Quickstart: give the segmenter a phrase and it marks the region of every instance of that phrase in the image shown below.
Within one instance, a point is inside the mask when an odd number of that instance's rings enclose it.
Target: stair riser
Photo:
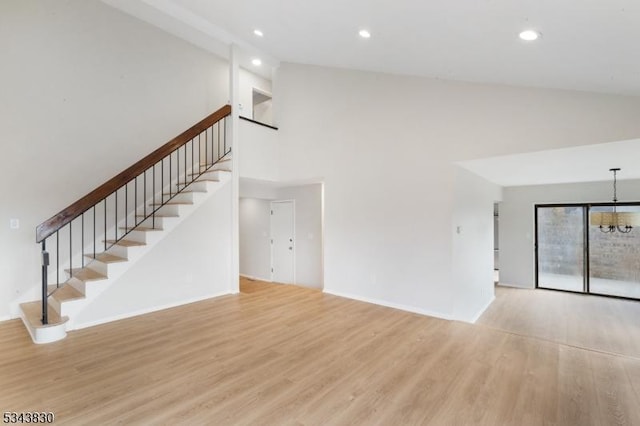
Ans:
[[[143,243],[147,243],[147,235],[150,233],[146,232],[134,230],[133,230],[128,233],[124,239],[138,242]]]
[[[153,216],[143,221],[138,223],[138,226],[141,226],[149,228],[156,228],[161,229],[165,228],[165,223],[170,223],[178,218],[172,217],[162,217],[156,216],[154,221]]]
[[[193,193],[190,192],[182,193],[175,194],[175,191],[172,197],[170,194],[163,194],[163,199],[165,202],[171,199],[171,201],[180,202],[192,202],[193,200]]]
[[[161,207],[160,207],[157,213],[161,215],[179,216],[180,209],[180,205],[165,205]]]
[[[128,258],[128,248],[123,246],[113,245],[107,252],[121,258],[129,259]]]
[[[21,317],[28,331],[31,336],[34,343],[39,344],[44,344],[53,342],[64,339],[66,336],[66,323],[64,323],[54,326],[39,328],[33,328],[30,326],[28,321],[25,317],[23,312],[21,310]]]
[[[220,179],[228,172],[224,172],[215,170],[209,170],[201,175],[201,178],[208,179]]]
[[[224,168],[230,168],[232,163],[232,159],[229,157],[217,161],[216,166],[219,168],[223,167]],[[199,165],[202,167],[205,167],[209,165],[209,164],[203,162]]]
[[[68,285],[70,285],[75,289],[81,293],[86,295],[86,283],[82,281],[75,279],[73,279],[68,281]]]
[[[60,316],[64,316],[61,313],[61,309],[60,302],[54,297],[50,297],[48,300],[48,302],[49,306],[55,310]]]
[[[100,274],[106,276],[108,276],[108,264],[102,262],[97,260],[91,260],[89,264],[88,263],[88,267],[94,270]]]
[[[187,186],[187,191],[202,192],[207,192],[207,186],[205,182],[202,182],[196,181]],[[183,184],[178,187],[183,188]]]

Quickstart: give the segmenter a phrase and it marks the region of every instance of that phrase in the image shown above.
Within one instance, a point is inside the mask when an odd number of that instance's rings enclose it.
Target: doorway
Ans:
[[[283,201],[271,201],[271,218],[270,222],[271,236],[271,280],[278,283],[291,284],[295,283],[295,200],[287,200]]]
[[[588,223],[591,213],[606,212],[612,210],[609,204],[563,204],[561,205],[535,205],[535,216],[536,240],[535,246],[536,264],[536,287],[541,288],[635,299],[640,299],[640,229],[635,228],[630,233],[615,232],[603,233],[597,225]],[[618,203],[618,211],[635,212],[640,214],[640,203]]]

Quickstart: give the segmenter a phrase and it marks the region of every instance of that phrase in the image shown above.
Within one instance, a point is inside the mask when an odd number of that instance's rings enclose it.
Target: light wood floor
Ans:
[[[522,335],[537,337],[572,346],[610,353],[632,356],[640,359],[640,302],[628,300],[539,289],[520,289],[497,286],[496,291],[496,299],[476,323],[494,328]]]
[[[487,327],[436,319],[323,294],[319,291],[290,286],[244,282],[241,295],[227,296],[70,333],[66,340],[45,346],[34,346],[18,320],[0,324],[0,410],[5,411],[55,411],[57,424],[301,425],[468,425],[640,425],[640,359],[597,352]]]

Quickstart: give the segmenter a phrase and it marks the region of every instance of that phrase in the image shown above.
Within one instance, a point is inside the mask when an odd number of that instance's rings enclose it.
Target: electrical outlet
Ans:
[[[10,219],[10,229],[19,229],[19,219]]]

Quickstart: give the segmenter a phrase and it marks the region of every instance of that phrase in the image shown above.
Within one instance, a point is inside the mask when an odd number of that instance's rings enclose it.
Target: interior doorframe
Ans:
[[[296,284],[296,255],[297,249],[296,226],[296,208],[295,199],[284,199],[280,200],[270,200],[270,211],[273,211],[273,204],[278,203],[292,203],[292,215],[293,221],[292,225],[293,231],[293,282],[290,284]],[[274,282],[274,257],[273,234],[273,230],[270,217],[270,270],[271,268],[270,277],[272,282]]]
[[[589,223],[589,214],[592,207],[611,207],[615,204],[612,202],[585,202],[583,203],[562,203],[534,204],[534,274],[535,288],[539,289],[579,294],[593,295],[597,296],[636,301],[640,301],[640,299],[636,298],[607,294],[595,293],[590,292],[590,284],[589,280],[590,270]],[[570,290],[539,287],[539,264],[538,241],[538,208],[552,208],[554,207],[582,207],[583,211],[583,254],[584,258],[583,267],[583,277],[584,283],[582,292]],[[616,206],[640,206],[640,202],[617,202]]]

